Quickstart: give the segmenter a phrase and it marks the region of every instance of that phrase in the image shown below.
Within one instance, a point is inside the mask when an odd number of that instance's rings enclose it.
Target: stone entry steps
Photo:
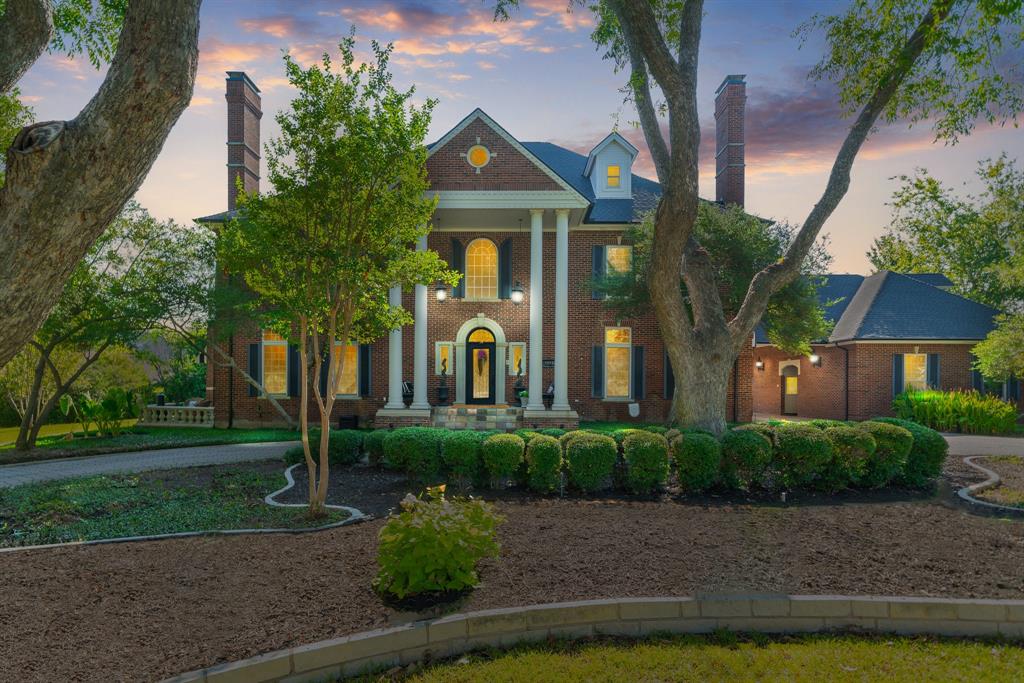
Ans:
[[[431,425],[451,429],[459,429],[513,431],[522,427],[523,408],[503,406],[478,406],[459,405],[455,406],[435,407],[432,410]]]

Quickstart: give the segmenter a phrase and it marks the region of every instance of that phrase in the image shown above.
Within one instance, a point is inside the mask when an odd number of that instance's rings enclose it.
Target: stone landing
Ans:
[[[459,406],[439,406],[433,408],[431,422],[433,426],[459,430],[464,429],[480,430],[513,431],[522,427],[522,421],[523,409],[518,407],[498,406],[477,406],[461,405]]]

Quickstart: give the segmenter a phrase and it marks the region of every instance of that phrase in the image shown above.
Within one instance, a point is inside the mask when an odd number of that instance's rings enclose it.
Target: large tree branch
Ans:
[[[0,196],[0,368],[7,363],[46,318],[76,264],[138,188],[161,149],[169,131],[191,98],[197,61],[198,16],[200,0],[134,0],[128,6],[116,54],[99,91],[72,122],[41,122],[20,131],[7,155],[7,179]]]
[[[4,15],[0,21],[0,92],[6,92],[12,89],[27,70],[39,57],[48,45],[53,33],[52,5],[48,0],[7,0]]]
[[[627,47],[630,55],[631,69],[630,86],[633,92],[633,99],[638,112],[641,128],[647,142],[655,167],[659,182],[663,185],[670,185],[670,160],[669,151],[663,136],[652,96],[646,65],[635,42],[628,42]]]
[[[740,344],[752,334],[754,328],[766,310],[770,297],[799,276],[801,266],[822,228],[848,190],[852,166],[859,151],[877,121],[925,48],[930,29],[945,19],[953,4],[947,0],[937,0],[923,17],[894,60],[889,71],[882,79],[850,129],[836,157],[824,192],[809,214],[781,261],[771,265],[756,274],[752,280],[739,311],[729,325],[734,344]]]

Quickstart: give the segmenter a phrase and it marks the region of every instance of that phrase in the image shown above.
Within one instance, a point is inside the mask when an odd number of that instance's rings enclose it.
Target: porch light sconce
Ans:
[[[439,282],[436,287],[435,295],[438,302],[442,302],[446,300],[448,296],[447,286],[443,282]]]
[[[524,291],[519,281],[516,281],[514,285],[511,290],[510,298],[513,303],[518,304],[522,303],[524,299]]]
[[[810,363],[815,367],[821,367],[821,357],[817,354],[810,354],[809,359]]]
[[[755,368],[759,371],[764,371],[764,364],[763,360],[759,359],[758,358],[755,362]]]

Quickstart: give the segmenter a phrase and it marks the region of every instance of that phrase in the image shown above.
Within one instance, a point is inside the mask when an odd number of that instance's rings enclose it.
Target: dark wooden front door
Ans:
[[[470,404],[495,404],[496,400],[495,384],[496,378],[495,357],[496,345],[492,332],[483,328],[478,328],[468,336],[466,346],[466,402]]]

